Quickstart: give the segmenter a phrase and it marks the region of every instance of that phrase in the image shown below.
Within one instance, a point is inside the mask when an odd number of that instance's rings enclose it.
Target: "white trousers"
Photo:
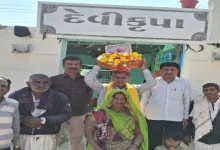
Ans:
[[[56,135],[20,135],[20,138],[21,150],[56,150]]]
[[[219,144],[215,144],[209,145],[198,141],[196,142],[195,143],[195,150],[220,150],[220,142]]]

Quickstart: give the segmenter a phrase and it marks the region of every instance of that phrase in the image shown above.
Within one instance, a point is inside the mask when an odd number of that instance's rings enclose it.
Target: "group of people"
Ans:
[[[194,99],[191,98],[191,89],[190,84],[187,80],[176,77],[180,68],[178,64],[171,62],[167,62],[160,65],[161,73],[161,77],[154,78],[150,71],[146,68],[146,61],[140,67],[143,72],[145,83],[138,85],[129,85],[130,73],[126,72],[113,72],[111,76],[111,82],[107,84],[103,84],[97,78],[102,65],[98,62],[94,67],[85,77],[80,74],[82,63],[80,58],[73,56],[67,56],[63,61],[64,74],[51,77],[43,74],[34,74],[30,76],[26,87],[12,93],[8,97],[4,96],[10,91],[11,80],[0,76],[0,150],[54,150],[58,149],[64,126],[68,124],[69,130],[69,150],[104,150],[185,150],[179,145],[182,141],[188,145],[193,139],[195,150],[220,150],[220,101],[219,94],[220,92],[219,85],[215,83],[207,83],[202,88],[204,94],[198,96]],[[94,91],[98,93],[97,107],[88,112],[88,104],[92,97]],[[86,137],[86,144],[82,138]]]

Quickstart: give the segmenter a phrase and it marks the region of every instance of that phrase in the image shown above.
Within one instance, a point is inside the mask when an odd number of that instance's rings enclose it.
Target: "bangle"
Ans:
[[[131,143],[134,144],[136,146],[138,147],[136,148],[139,148],[139,144],[135,142]]]

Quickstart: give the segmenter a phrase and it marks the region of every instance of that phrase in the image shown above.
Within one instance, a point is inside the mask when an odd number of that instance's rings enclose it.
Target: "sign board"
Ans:
[[[75,36],[98,37],[105,38],[103,37],[138,39],[173,40],[196,41],[205,41],[207,38],[207,30],[208,22],[207,18],[208,14],[208,10],[184,9],[170,9],[150,7],[137,7],[121,6],[101,5],[75,4],[53,3],[49,3],[39,2],[38,15],[38,28],[40,33],[43,33],[56,35]]]
[[[115,45],[109,45],[105,46],[105,52],[108,53],[123,52],[121,53],[126,52],[132,52],[131,44],[119,44]]]

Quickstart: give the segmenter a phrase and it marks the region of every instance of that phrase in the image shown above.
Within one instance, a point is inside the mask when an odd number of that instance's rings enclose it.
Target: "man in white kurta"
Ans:
[[[219,85],[214,83],[208,83],[204,85],[203,86],[203,90],[204,96],[200,96],[194,100],[194,106],[191,115],[189,115],[193,117],[193,123],[195,126],[195,135],[194,140],[195,146],[195,150],[220,150],[220,111],[219,113],[220,107],[220,98],[218,94],[220,93]]]

